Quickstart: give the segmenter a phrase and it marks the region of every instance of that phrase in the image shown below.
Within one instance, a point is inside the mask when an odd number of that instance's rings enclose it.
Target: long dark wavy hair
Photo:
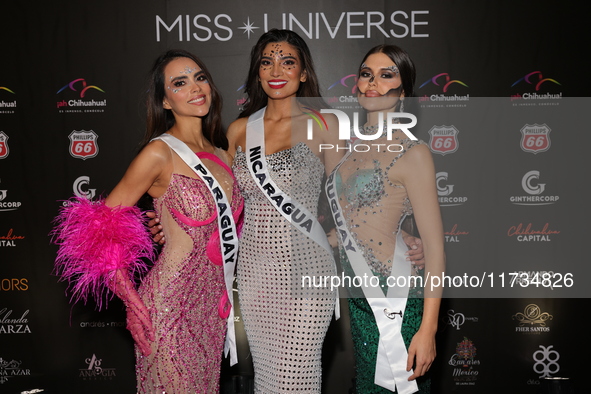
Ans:
[[[306,73],[306,81],[301,83],[296,94],[297,97],[310,98],[317,98],[321,97],[317,75],[316,75],[310,50],[304,40],[297,34],[290,30],[272,29],[265,33],[261,36],[251,51],[249,71],[245,87],[245,92],[247,96],[247,102],[239,117],[248,117],[260,109],[266,106],[268,97],[264,91],[259,80],[259,72],[263,51],[269,43],[273,43],[286,42],[295,48],[301,63],[302,72]]]
[[[141,146],[142,148],[149,143],[150,140],[168,131],[175,123],[175,119],[171,110],[164,109],[163,105],[163,101],[165,97],[165,84],[164,69],[170,62],[178,58],[184,57],[193,60],[201,69],[204,73],[209,83],[211,90],[211,105],[208,113],[203,119],[203,133],[205,138],[215,146],[227,150],[228,148],[228,142],[224,131],[222,125],[221,115],[222,111],[222,97],[214,83],[212,78],[204,63],[195,55],[187,51],[179,49],[167,51],[156,59],[149,76],[146,104],[147,106],[147,118],[145,135]]]
[[[415,97],[414,87],[416,79],[416,69],[414,63],[407,52],[395,45],[379,45],[372,48],[367,52],[360,64],[359,69],[361,71],[361,66],[371,54],[382,53],[389,57],[396,65],[399,70],[402,82],[402,87],[405,97]]]

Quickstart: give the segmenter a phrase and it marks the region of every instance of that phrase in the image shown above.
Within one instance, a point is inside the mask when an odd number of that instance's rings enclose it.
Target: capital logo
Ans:
[[[552,350],[553,346],[546,346],[539,345],[540,350],[535,351],[533,354],[533,359],[535,362],[533,368],[534,372],[541,374],[538,378],[544,378],[551,377],[551,374],[555,374],[559,372],[560,368],[558,361],[560,357],[559,353],[555,350]]]
[[[456,223],[450,228],[452,229],[448,231],[444,231],[445,242],[455,243],[460,242],[460,239],[467,235],[469,235],[469,231],[458,230],[458,224]]]
[[[74,181],[73,186],[73,191],[76,196],[82,198],[86,198],[90,200],[94,199],[96,193],[96,189],[92,189],[88,188],[90,182],[90,178],[87,176],[80,176]]]
[[[524,326],[529,324],[531,326],[538,325],[544,327],[546,326],[546,322],[553,319],[553,316],[547,312],[542,312],[539,306],[535,304],[530,304],[525,307],[523,312],[519,312],[513,315],[513,319],[518,321],[520,326]]]
[[[25,237],[23,236],[16,235],[15,236],[14,231],[11,227],[7,232],[5,236],[0,234],[0,247],[15,247],[16,245],[16,241],[19,240],[19,241],[25,239]]]
[[[74,131],[69,135],[70,143],[70,153],[73,157],[82,159],[84,160],[98,156],[98,146],[97,142],[98,136],[93,130],[87,131],[81,130],[83,131]]]
[[[540,176],[540,172],[536,170],[533,170],[528,172],[523,176],[522,181],[522,187],[525,192],[531,195],[539,195],[543,193],[545,189],[545,184],[536,182]]]
[[[330,90],[336,86],[339,85],[343,86],[347,88],[351,88],[351,95],[355,95],[357,91],[357,81],[358,79],[357,74],[350,74],[343,77],[331,85],[327,90]],[[349,86],[349,82],[350,80],[351,86]]]
[[[465,83],[459,80],[452,80],[448,73],[441,73],[434,76],[426,81],[420,85],[419,89],[431,83],[442,88],[443,93],[446,93],[452,84],[458,84],[465,87],[469,87]]]
[[[522,136],[520,146],[523,151],[533,153],[535,154],[549,150],[551,142],[549,136],[551,129],[545,124],[540,125],[536,124],[531,125],[527,124],[521,129]]]
[[[9,138],[7,134],[6,134],[2,131],[0,131],[0,159],[3,159],[9,156],[9,147],[7,142]]]
[[[56,94],[58,94],[65,90],[69,88],[70,91],[79,92],[80,98],[84,98],[86,92],[90,89],[94,89],[104,93],[106,92],[97,86],[93,85],[87,85],[86,81],[82,78],[79,78],[72,81],[64,86],[58,90]]]
[[[554,84],[561,85],[559,82],[551,78],[543,78],[541,71],[535,71],[525,75],[525,76],[519,79],[510,86],[513,87],[523,82],[528,84],[534,86],[536,91],[540,90],[542,84],[549,82]]]
[[[432,152],[439,154],[444,155],[456,152],[459,146],[458,137],[459,131],[453,126],[434,126],[429,130],[430,140],[429,145]]]

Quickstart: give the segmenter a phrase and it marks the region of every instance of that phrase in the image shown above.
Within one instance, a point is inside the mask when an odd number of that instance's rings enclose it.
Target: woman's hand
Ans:
[[[338,241],[336,232],[336,228],[333,227],[330,231],[326,234],[330,245],[332,248],[336,248],[338,245]]]
[[[149,211],[144,214],[150,219],[147,224],[147,225],[153,237],[153,241],[162,245],[166,242],[163,231],[162,232],[163,227],[160,223],[160,219],[156,215],[156,213],[152,211]]]
[[[423,251],[422,239],[415,237],[403,232],[403,240],[409,249],[405,254],[407,256],[406,260],[411,262],[411,264],[415,265],[417,269],[423,269],[425,266],[424,249]]]
[[[409,371],[414,367],[413,375],[412,375],[407,379],[410,381],[422,376],[429,370],[432,363],[436,356],[435,337],[434,333],[429,333],[423,330],[419,329],[412,339],[410,346],[408,350],[407,371]]]

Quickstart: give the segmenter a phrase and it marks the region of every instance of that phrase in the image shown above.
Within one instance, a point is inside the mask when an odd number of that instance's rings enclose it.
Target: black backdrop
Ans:
[[[60,203],[74,193],[98,196],[112,189],[135,154],[144,129],[143,91],[147,72],[156,56],[168,48],[183,48],[198,54],[208,66],[224,97],[224,121],[227,126],[239,113],[250,49],[262,32],[272,27],[292,28],[310,44],[325,97],[340,106],[352,95],[355,71],[364,52],[378,43],[393,43],[408,50],[418,67],[417,90],[425,117],[416,133],[431,145],[435,157],[450,273],[493,274],[494,290],[449,293],[442,306],[437,358],[432,370],[434,393],[537,393],[542,377],[571,377],[582,389],[586,367],[581,361],[590,349],[585,333],[588,298],[583,250],[589,214],[584,159],[589,138],[586,133],[588,28],[585,11],[574,2],[472,1],[323,1],[273,2],[110,1],[26,2],[2,4],[0,80],[0,393],[36,392],[63,393],[133,393],[135,386],[133,344],[125,329],[121,303],[112,302],[106,311],[96,313],[94,305],[69,306],[64,284],[50,274],[56,250],[47,237]],[[347,393],[352,384],[353,364],[346,311],[343,319],[331,326],[324,350],[324,384],[326,393]],[[509,282],[513,271],[531,279],[543,271],[564,274],[573,273],[574,287],[550,290],[547,286],[500,288],[500,274]],[[243,332],[239,332],[241,364],[233,368],[224,367],[225,392],[239,392],[240,384],[247,385],[251,368]],[[533,195],[546,205],[519,205]]]

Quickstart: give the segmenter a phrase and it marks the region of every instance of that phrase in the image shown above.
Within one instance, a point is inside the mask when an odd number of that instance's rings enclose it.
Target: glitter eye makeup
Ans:
[[[397,66],[395,65],[394,65],[384,68],[391,71],[394,73],[399,74],[399,70]]]
[[[193,73],[193,72],[197,70],[197,68],[196,67],[192,68],[188,67],[184,67],[186,68],[182,71],[180,71],[180,74],[185,74],[189,75]]]

